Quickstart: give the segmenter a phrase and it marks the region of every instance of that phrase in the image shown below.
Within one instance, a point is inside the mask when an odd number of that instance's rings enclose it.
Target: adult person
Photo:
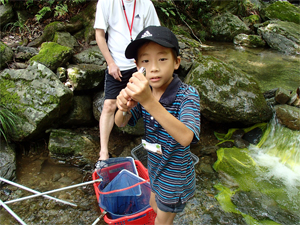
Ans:
[[[149,0],[98,0],[94,27],[97,44],[107,63],[107,69],[105,75],[105,99],[99,122],[100,136],[100,147],[99,158],[95,166],[96,169],[101,167],[101,161],[109,158],[108,147],[109,137],[114,124],[114,116],[116,109],[116,98],[119,93],[126,85],[133,72],[136,72],[136,66],[133,59],[127,59],[124,52],[127,46],[137,35],[141,30],[150,25],[160,25],[159,19],[152,2]]]

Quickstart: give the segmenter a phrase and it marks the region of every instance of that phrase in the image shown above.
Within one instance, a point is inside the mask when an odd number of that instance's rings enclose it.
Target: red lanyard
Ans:
[[[133,13],[131,27],[129,24],[128,18],[126,13],[125,6],[123,0],[122,1],[122,3],[125,16],[128,27],[130,34],[131,41],[133,40],[132,38],[132,34],[133,24],[135,12],[136,4],[136,0],[135,0],[134,4],[134,8]]]

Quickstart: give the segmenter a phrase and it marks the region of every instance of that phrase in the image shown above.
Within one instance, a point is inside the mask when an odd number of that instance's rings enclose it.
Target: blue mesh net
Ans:
[[[103,209],[108,212],[108,216],[113,219],[116,219],[125,216],[129,216],[143,211],[150,207],[149,203],[151,190],[149,182],[142,183],[144,180],[127,170],[122,170],[105,188],[101,191],[99,199],[99,206]],[[125,190],[120,190],[120,189],[131,187]],[[101,189],[101,183],[98,188]],[[139,185],[133,186],[139,183]]]

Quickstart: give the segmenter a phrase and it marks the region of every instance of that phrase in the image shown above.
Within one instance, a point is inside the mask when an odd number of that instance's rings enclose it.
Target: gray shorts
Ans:
[[[137,71],[136,67],[132,69],[126,70],[125,71],[121,71],[122,76],[121,79],[122,81],[115,80],[112,76],[108,74],[108,69],[106,69],[105,74],[105,81],[104,85],[105,99],[116,99],[122,89],[126,87],[129,80],[133,73]]]
[[[157,206],[161,211],[165,212],[178,213],[183,211],[186,205],[186,203],[182,204],[179,198],[179,202],[175,204],[166,204],[161,202],[157,197],[157,195],[155,195],[155,199]]]

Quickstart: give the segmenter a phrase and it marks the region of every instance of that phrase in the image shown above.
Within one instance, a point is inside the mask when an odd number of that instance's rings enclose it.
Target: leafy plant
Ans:
[[[0,3],[4,5],[8,3],[9,0],[0,0]]]
[[[38,22],[44,17],[47,12],[51,12],[51,8],[49,7],[44,7],[35,15],[37,16],[35,16]]]
[[[0,104],[0,136],[3,136],[7,143],[8,139],[7,137],[8,133],[13,132],[16,128],[16,123],[19,119],[19,117],[13,113],[2,104]]]
[[[61,3],[59,6],[58,4],[55,8],[55,12],[54,16],[57,17],[57,16],[61,16],[65,15],[68,11],[68,6],[65,4],[62,5]]]
[[[173,10],[175,8],[171,7],[165,9],[161,7],[159,8],[169,17],[171,13],[173,16],[177,16],[176,15]]]
[[[9,31],[10,32],[16,33],[15,32],[15,31],[18,27],[19,31],[19,33],[21,33],[25,31],[25,29],[29,30],[27,31],[30,32],[30,30],[25,23],[22,23],[19,19],[18,21],[9,23],[5,25],[3,29],[4,29],[5,32],[7,29],[7,27],[12,26]]]

